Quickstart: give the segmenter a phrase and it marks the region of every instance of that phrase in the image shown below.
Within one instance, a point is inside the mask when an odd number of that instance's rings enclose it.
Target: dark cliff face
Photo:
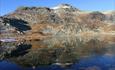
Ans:
[[[32,30],[35,26],[37,28],[36,25],[43,24],[43,25],[46,24],[45,28],[41,28],[40,30],[43,31],[47,31],[47,29],[50,29],[49,32],[54,33],[60,33],[60,32],[62,33],[74,31],[74,33],[76,33],[80,31],[94,30],[96,29],[103,28],[103,25],[107,25],[105,24],[109,22],[111,23],[114,23],[115,21],[115,14],[114,10],[113,12],[109,14],[105,14],[97,11],[95,12],[87,13],[76,8],[68,4],[62,4],[54,8],[40,7],[20,7],[12,13],[10,14],[4,15],[6,16],[1,16],[0,19],[0,29],[3,30],[14,30],[22,32],[30,31],[34,31]],[[51,25],[56,26],[57,28],[52,27]],[[38,29],[35,29],[36,30],[40,31]],[[50,28],[48,27],[49,25],[50,27]],[[61,27],[58,27],[59,25]],[[37,27],[39,28],[41,27]]]
[[[3,31],[15,30],[22,31],[30,30],[32,28],[26,24],[29,24],[25,21],[20,19],[21,20],[14,18],[12,18],[0,17],[0,29]]]
[[[8,18],[0,17],[0,28],[1,32],[7,30],[13,30],[15,28],[13,27],[9,24],[9,19]]]

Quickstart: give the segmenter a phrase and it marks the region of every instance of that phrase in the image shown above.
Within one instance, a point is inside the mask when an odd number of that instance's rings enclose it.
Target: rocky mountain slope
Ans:
[[[94,32],[98,33],[102,32],[109,33],[115,33],[115,10],[108,12],[100,12],[98,11],[88,12],[80,10],[68,4],[61,4],[57,6],[52,8],[44,7],[20,7],[13,12],[9,14],[2,16],[0,16],[0,36],[1,38],[5,37],[9,37],[7,36],[8,34],[10,38],[11,37],[24,36],[32,37],[32,38],[36,36],[36,37],[50,35],[56,36],[65,35],[74,35],[78,34],[82,32]]]

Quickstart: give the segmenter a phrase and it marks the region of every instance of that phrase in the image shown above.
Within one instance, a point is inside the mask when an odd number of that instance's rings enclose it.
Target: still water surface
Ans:
[[[57,38],[50,38],[40,41],[26,41],[18,43],[19,42],[13,42],[1,43],[0,48],[0,70],[115,70],[115,37],[105,37],[89,38],[71,37],[59,37]]]

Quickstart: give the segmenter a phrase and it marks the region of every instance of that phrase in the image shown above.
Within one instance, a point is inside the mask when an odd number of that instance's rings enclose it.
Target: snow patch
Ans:
[[[55,9],[66,8],[71,8],[71,6],[65,5],[61,5],[54,7],[51,9]]]

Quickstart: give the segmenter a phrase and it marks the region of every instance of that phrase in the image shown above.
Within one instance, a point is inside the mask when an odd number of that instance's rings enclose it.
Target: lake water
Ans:
[[[0,46],[0,70],[115,70],[115,38],[113,35],[112,37],[106,36],[102,36],[100,37],[83,37],[85,38],[79,37],[62,37],[50,38],[40,41],[25,41],[18,43],[20,42],[9,42],[1,43]]]

